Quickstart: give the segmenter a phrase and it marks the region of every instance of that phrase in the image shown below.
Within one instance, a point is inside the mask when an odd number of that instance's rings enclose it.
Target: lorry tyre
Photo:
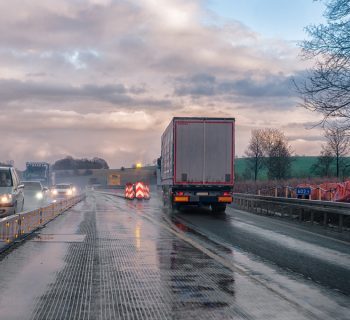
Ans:
[[[215,213],[224,213],[226,209],[226,205],[212,205],[211,208],[212,208],[212,212]]]

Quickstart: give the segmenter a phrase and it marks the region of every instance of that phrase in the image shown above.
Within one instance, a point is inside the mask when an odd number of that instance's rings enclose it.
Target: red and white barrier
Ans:
[[[141,182],[136,182],[135,187],[136,198],[142,200],[140,199],[144,199],[144,184]]]
[[[127,183],[125,186],[125,198],[128,199],[133,200],[135,197],[135,192],[133,186],[133,184],[131,183]]]
[[[150,198],[150,192],[149,185],[145,184],[144,185],[144,199],[149,200]]]
[[[137,182],[133,185],[132,183],[127,183],[125,186],[125,198],[128,199],[132,200],[135,198],[139,200],[145,199],[148,200],[150,199],[150,192],[149,185],[146,184],[142,182]]]

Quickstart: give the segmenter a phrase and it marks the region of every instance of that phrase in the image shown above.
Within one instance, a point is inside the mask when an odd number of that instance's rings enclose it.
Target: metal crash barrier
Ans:
[[[344,227],[349,227],[350,223],[350,203],[301,199],[277,197],[255,195],[251,194],[233,193],[233,203],[241,209],[263,215],[275,215],[291,217],[296,216],[300,222],[306,221],[312,223],[310,224],[318,223],[326,227],[338,225],[338,231],[342,232]]]
[[[58,216],[58,215],[67,210],[85,198],[85,194],[81,194],[73,197],[56,202],[52,203],[48,206],[25,212],[6,217],[0,219],[0,251],[6,247],[9,244],[19,238],[29,234],[36,230],[38,228],[44,225]]]

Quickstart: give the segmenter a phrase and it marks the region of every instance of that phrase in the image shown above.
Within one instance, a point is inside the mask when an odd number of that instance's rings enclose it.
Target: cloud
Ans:
[[[12,101],[29,100],[33,99],[40,100],[46,100],[53,101],[59,99],[59,100],[76,99],[88,99],[105,100],[114,103],[128,103],[131,99],[127,95],[128,90],[121,84],[102,85],[102,86],[91,84],[80,86],[72,86],[61,83],[62,84],[56,84],[40,82],[9,80],[0,80],[0,103]],[[135,93],[134,88],[132,93]]]
[[[136,1],[91,0],[87,1],[53,0],[46,2],[39,0],[14,0],[10,3],[1,2],[0,43],[0,134],[7,137],[2,143],[0,160],[12,157],[21,168],[26,160],[43,159],[46,155],[48,160],[66,154],[106,157],[112,166],[121,166],[139,159],[145,162],[150,162],[159,155],[161,133],[173,116],[225,116],[237,118],[237,152],[242,155],[249,138],[250,130],[255,127],[268,126],[282,127],[290,122],[301,123],[314,120],[313,115],[295,108],[296,98],[290,87],[290,77],[301,75],[306,66],[304,62],[299,61],[297,47],[286,41],[266,38],[238,21],[222,21],[206,9],[204,1],[166,0],[160,2],[154,0]],[[288,134],[293,130],[286,127]]]
[[[258,97],[262,98],[265,97],[281,97],[288,98],[293,93],[292,88],[292,77],[284,75],[283,73],[276,74],[256,72],[255,74],[242,74],[240,78],[236,79],[218,79],[214,76],[210,74],[196,74],[192,76],[184,78],[182,77],[175,79],[174,95],[184,96],[188,95],[197,97],[198,96],[214,96],[227,95],[254,99]]]

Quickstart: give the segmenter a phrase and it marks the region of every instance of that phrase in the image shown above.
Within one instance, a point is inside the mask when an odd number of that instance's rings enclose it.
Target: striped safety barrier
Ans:
[[[148,184],[144,184],[144,199],[149,200],[150,198],[150,189]]]
[[[144,199],[144,184],[141,182],[137,182],[136,181],[135,186],[136,199],[140,199],[138,200]]]
[[[135,199],[135,198],[139,200],[146,199],[146,200],[150,199],[150,190],[149,185],[140,181],[133,184],[128,182],[125,186],[124,198],[131,200]]]
[[[125,198],[131,200],[133,200],[135,197],[135,192],[134,187],[132,183],[127,183],[125,186]]]

